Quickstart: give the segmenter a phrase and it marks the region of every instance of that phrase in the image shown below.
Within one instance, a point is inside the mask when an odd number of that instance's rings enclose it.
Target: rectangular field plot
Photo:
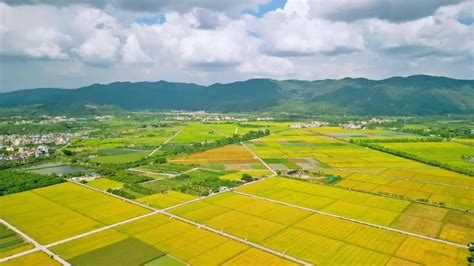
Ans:
[[[400,248],[408,239],[407,235],[316,213],[233,193],[227,192],[170,210],[172,213],[253,242],[314,264],[363,264],[367,261],[377,265],[383,265],[393,258],[400,261],[407,260],[419,263],[424,259],[419,257],[412,257],[404,253],[396,255]],[[455,261],[463,258],[467,251],[460,248],[454,248],[445,244],[429,241],[433,249],[444,248],[456,251],[445,254]],[[252,210],[254,206],[256,210]]]
[[[8,256],[28,250],[33,248],[33,244],[29,243],[24,239],[13,231],[6,227],[4,224],[0,223],[0,258],[8,257]]]
[[[167,191],[164,193],[158,193],[143,197],[136,199],[135,201],[145,204],[154,208],[163,209],[195,198],[195,196],[191,195],[170,190],[171,191]]]
[[[469,213],[416,203],[404,200],[384,197],[348,190],[277,177],[273,177],[236,189],[238,191],[320,211],[379,225],[387,226],[398,229],[431,237],[443,239],[462,244],[467,244],[469,240],[465,240],[472,234],[474,228],[473,215]],[[456,219],[449,218],[455,215]]]
[[[258,163],[259,161],[253,157],[251,153],[241,145],[230,145],[194,154],[176,158],[171,160],[171,162],[180,163],[206,164],[211,163]]]
[[[109,189],[117,189],[122,188],[124,184],[120,182],[116,181],[106,178],[98,178],[100,179],[96,179],[87,183],[87,185],[98,189],[106,191]]]
[[[378,145],[394,150],[406,152],[419,157],[430,160],[442,162],[452,166],[466,168],[464,169],[474,170],[474,164],[467,161],[468,160],[463,159],[462,155],[468,156],[472,156],[474,154],[472,148],[470,146],[454,142],[412,142],[410,143],[382,143]]]
[[[62,264],[55,260],[49,257],[47,254],[40,251],[38,251],[29,254],[12,259],[2,263],[3,266],[16,266],[23,265],[54,266],[58,266],[62,265]]]
[[[99,228],[105,225],[111,224],[137,216],[150,212],[143,208],[71,183],[64,183],[56,185],[1,197],[0,198],[0,216],[4,219],[41,243],[49,243]]]
[[[467,176],[460,175],[452,176],[440,176],[418,173],[422,170],[407,170],[406,173],[402,170],[387,170],[380,174],[366,173],[362,173],[357,170],[351,170],[351,174],[345,176],[341,182],[336,183],[336,186],[361,191],[406,198],[412,200],[427,200],[432,203],[436,204],[440,204],[440,202],[446,206],[464,209],[474,209],[474,193],[471,192],[474,187],[474,181],[470,180],[466,180]],[[454,187],[450,184],[457,182],[463,186],[459,187]],[[428,168],[427,173],[431,172],[435,173],[438,171],[431,171],[434,169]],[[430,182],[444,182],[446,183],[433,184]]]
[[[156,214],[148,217],[78,239],[52,247],[53,251],[75,265],[108,265],[112,261],[114,265],[182,265],[186,264],[197,265],[218,265],[228,262],[230,263],[249,260],[249,250],[256,261],[267,261],[275,264],[290,265],[291,262],[257,249],[253,250],[250,246],[227,238],[197,227],[160,214]]]

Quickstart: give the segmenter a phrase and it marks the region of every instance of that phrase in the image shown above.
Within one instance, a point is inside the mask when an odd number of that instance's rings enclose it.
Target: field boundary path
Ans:
[[[162,148],[162,146],[166,145],[169,142],[185,129],[187,127],[184,127],[178,131],[172,136],[165,141],[155,149],[148,155],[144,158],[148,158],[150,157],[155,153]]]
[[[181,173],[176,174],[160,173],[149,171],[138,169],[128,169],[128,170],[142,173],[155,174],[162,174],[167,176],[168,177],[157,178],[152,180],[146,181],[139,183],[140,184],[144,184],[151,183],[162,180],[170,178],[174,178],[181,175],[189,173],[200,169],[196,167],[189,170],[185,171]]]
[[[271,173],[275,176],[277,175],[276,171],[273,169],[265,162],[255,153],[249,148],[248,147],[247,145],[242,142],[239,143],[253,155],[255,159],[259,160],[267,169],[271,171]]]
[[[394,232],[410,236],[420,238],[437,242],[457,247],[466,249],[468,246],[443,240],[413,233],[393,228],[385,226],[375,224],[355,219],[347,217],[329,213],[308,208],[288,203],[262,197],[251,194],[246,193],[237,191],[234,191],[234,193],[250,197],[259,199],[278,204],[283,205],[290,207],[296,208],[314,213],[332,217],[365,225]]]
[[[72,265],[66,261],[59,256],[48,249],[47,246],[41,244],[36,241],[32,238],[4,220],[0,218],[0,222],[29,242],[33,244],[36,247],[25,252],[18,253],[4,258],[0,259],[0,263],[3,262],[28,254],[33,253],[37,251],[42,251],[47,254],[51,258],[52,258],[57,261],[63,265],[68,265],[66,266]]]

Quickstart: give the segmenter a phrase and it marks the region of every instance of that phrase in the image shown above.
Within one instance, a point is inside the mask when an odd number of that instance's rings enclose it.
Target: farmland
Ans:
[[[87,138],[74,140],[68,148],[72,153],[57,152],[55,157],[43,163],[1,171],[8,193],[0,197],[0,218],[25,235],[20,235],[0,224],[0,263],[7,265],[43,264],[106,265],[293,265],[301,264],[332,265],[362,264],[379,265],[463,265],[469,255],[466,245],[474,239],[473,209],[474,205],[474,181],[470,176],[363,146],[359,140],[376,141],[381,145],[457,165],[460,154],[470,154],[472,147],[462,142],[447,141],[414,142],[417,136],[385,129],[351,130],[334,127],[308,128],[290,128],[288,123],[258,121],[241,123],[159,122],[155,120],[135,122],[123,119],[104,122]],[[30,173],[36,165],[48,165],[52,162],[87,169],[84,173],[73,173],[60,176],[54,173]],[[30,175],[37,183],[24,185]],[[13,173],[24,178],[12,180]],[[402,139],[403,143],[387,142]]]

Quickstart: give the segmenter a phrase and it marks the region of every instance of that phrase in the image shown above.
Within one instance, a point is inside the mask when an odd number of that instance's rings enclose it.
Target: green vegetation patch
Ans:
[[[170,190],[172,190],[196,196],[203,196],[207,195],[212,192],[218,192],[220,187],[234,187],[240,183],[236,181],[226,180],[222,180],[218,178],[223,174],[220,172],[208,171],[202,170],[198,170],[181,175],[174,178],[170,178],[144,184],[142,184],[143,187],[152,190],[156,192],[164,192]]]
[[[22,246],[27,244],[25,240],[23,239],[13,231],[8,228],[4,225],[0,223],[0,253]]]
[[[37,173],[21,172],[9,170],[4,170],[0,172],[0,196],[29,190],[56,184],[64,182],[63,178],[57,176],[36,174]]]
[[[69,260],[74,265],[141,265],[164,255],[162,251],[155,249],[154,247],[134,238],[128,238],[115,243],[95,250],[75,257]]]
[[[160,257],[150,262],[145,264],[145,266],[185,266],[186,264],[168,255],[167,255]]]

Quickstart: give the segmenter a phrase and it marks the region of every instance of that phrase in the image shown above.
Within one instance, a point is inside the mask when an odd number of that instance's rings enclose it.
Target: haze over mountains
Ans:
[[[97,84],[75,89],[43,88],[17,91],[0,94],[0,107],[14,107],[40,104],[57,108],[67,108],[89,104],[104,105],[113,105],[128,110],[198,110],[232,112],[275,111],[314,114],[398,115],[474,114],[474,80],[461,80],[423,75],[417,75],[406,77],[395,77],[377,81],[361,78],[346,78],[338,80],[320,80],[316,81],[256,79],[225,84],[214,84],[210,86],[204,86],[191,83],[179,83],[162,81],[154,82],[118,82],[105,85]]]

